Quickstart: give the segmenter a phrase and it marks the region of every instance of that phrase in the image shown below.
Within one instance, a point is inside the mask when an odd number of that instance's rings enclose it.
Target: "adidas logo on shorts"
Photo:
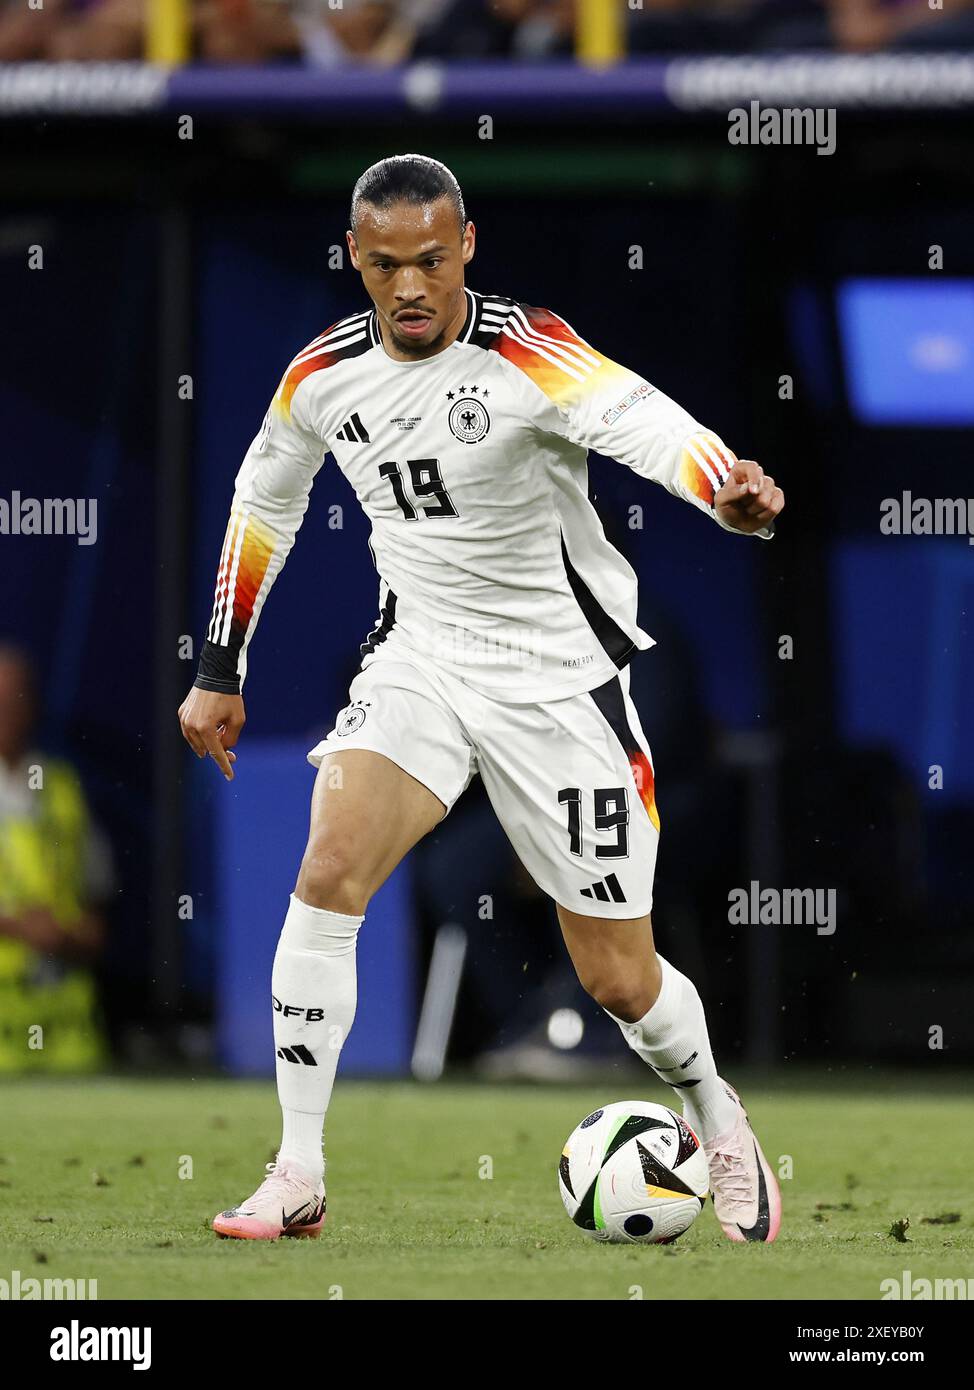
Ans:
[[[611,873],[603,879],[596,882],[590,887],[581,889],[581,896],[595,899],[604,902],[612,901],[623,904],[627,900],[615,874]]]

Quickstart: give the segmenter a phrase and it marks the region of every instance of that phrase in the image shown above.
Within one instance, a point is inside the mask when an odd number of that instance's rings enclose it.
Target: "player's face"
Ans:
[[[364,204],[359,209],[357,234],[347,233],[352,265],[361,272],[365,287],[376,307],[386,348],[392,356],[405,360],[431,356],[448,346],[456,337],[465,319],[464,268],[474,255],[475,229],[469,221],[461,235],[453,203],[444,197],[428,205],[418,206],[403,202],[384,210]]]

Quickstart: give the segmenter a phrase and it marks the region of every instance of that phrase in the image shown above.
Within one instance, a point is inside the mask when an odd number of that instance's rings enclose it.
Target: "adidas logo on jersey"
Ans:
[[[338,432],[336,437],[346,442],[361,443],[370,443],[370,437],[360,418],[359,414],[355,411]]]
[[[613,901],[619,903],[623,903],[627,900],[615,874],[610,872],[603,880],[599,880],[590,887],[581,889],[581,896],[596,899],[603,902]]]

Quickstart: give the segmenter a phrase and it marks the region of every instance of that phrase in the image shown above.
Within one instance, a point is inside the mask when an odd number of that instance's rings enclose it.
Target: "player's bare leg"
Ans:
[[[356,1002],[355,942],[369,901],[411,847],[445,816],[446,807],[433,793],[382,754],[350,748],[323,758],[313,792],[309,838],[275,957],[272,980],[278,1091],[284,1118],[281,1148],[267,1178],[247,1201],[215,1217],[213,1227],[220,1235],[273,1240],[282,1235],[317,1236],[324,1221],[322,1134],[340,1051],[353,1022]]]
[[[407,852],[444,817],[447,808],[428,788],[383,755],[366,750],[350,749],[323,757],[313,791],[309,837],[294,894],[310,906],[350,915],[363,915],[370,897],[380,888]]]
[[[647,914],[639,918],[614,920],[578,914],[558,904],[557,910],[563,936],[580,982],[585,990],[608,1012],[629,1022],[643,1017],[655,1003],[661,987],[661,965],[654,946],[651,916]]]
[[[774,1241],[780,1226],[781,1204],[777,1181],[762,1152],[737,1093],[717,1075],[700,997],[691,981],[655,951],[650,914],[636,919],[614,920],[578,914],[558,904],[558,914],[565,942],[582,986],[619,1025],[629,1046],[682,1098],[686,1119],[702,1140],[708,1158],[715,1211],[725,1234],[732,1240]]]

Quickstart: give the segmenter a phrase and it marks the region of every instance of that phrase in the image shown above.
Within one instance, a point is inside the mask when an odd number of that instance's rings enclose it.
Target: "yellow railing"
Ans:
[[[189,0],[147,0],[146,15],[145,56],[149,62],[165,66],[176,67],[185,64],[191,56],[191,17]]]
[[[627,0],[577,0],[576,37],[576,56],[579,61],[591,66],[608,66],[621,60],[625,55],[625,26],[627,10]]]

